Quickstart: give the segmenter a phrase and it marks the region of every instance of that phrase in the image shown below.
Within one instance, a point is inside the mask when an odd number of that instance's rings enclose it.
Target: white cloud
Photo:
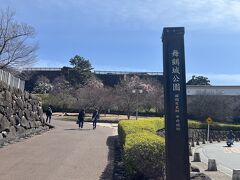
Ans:
[[[15,5],[16,7],[21,6],[22,10],[24,7],[27,13],[31,8],[34,12],[34,9],[41,11],[49,11],[52,16],[55,11],[57,15],[62,14],[62,17],[55,17],[55,19],[67,17],[71,17],[72,19],[84,17],[88,23],[100,23],[106,26],[112,26],[119,23],[124,25],[124,28],[142,28],[159,29],[165,26],[185,26],[189,29],[204,29],[208,28],[219,29],[224,28],[233,31],[240,31],[240,0],[202,0],[198,1],[192,0],[121,0],[70,0],[66,1],[62,0],[48,0],[47,4],[44,0],[35,0],[33,4],[31,0],[24,0],[25,3],[15,0],[4,1],[6,0],[0,0],[0,3],[4,5]]]
[[[118,1],[110,0],[69,0],[67,4],[59,0],[51,0],[51,2],[58,2],[59,7],[66,7],[73,8],[86,15],[87,16],[91,16],[95,14],[96,21],[100,20],[102,22],[112,25],[116,23],[124,23],[132,28],[137,27],[135,28],[147,27],[153,29],[158,29],[163,27],[161,26],[185,26],[191,29],[222,28],[231,30],[240,30],[240,1],[236,0],[203,0],[199,1],[189,0],[140,0],[122,0]]]
[[[208,28],[228,28],[232,30],[240,30],[240,1],[226,0],[202,0],[200,1],[188,0],[153,1],[154,0],[142,1],[137,0],[126,3],[125,8],[123,5],[122,11],[124,8],[125,17],[128,19],[134,18],[141,22],[146,24],[155,28],[160,25],[169,26],[183,25],[189,28],[197,29]],[[120,10],[119,15],[123,14]]]
[[[240,30],[240,24],[239,26],[240,18],[240,1],[230,0],[203,0],[199,1],[185,0],[181,0],[180,3],[183,10],[184,16],[188,17],[185,22],[196,26],[200,25],[204,25],[208,27],[215,28],[228,28],[234,30]]]
[[[112,23],[116,23],[121,22],[128,23],[132,28],[133,24],[137,28],[142,26],[154,29],[158,29],[164,26],[185,26],[189,28],[195,29],[210,28],[221,28],[235,30],[240,30],[240,1],[230,0],[203,0],[199,1],[189,0],[158,0],[160,1],[152,0],[120,0],[122,1],[104,0],[101,1],[97,0],[89,0],[84,3],[78,4],[80,8],[82,7],[86,10],[92,10],[87,14],[97,10],[106,20],[106,22]],[[74,5],[77,5],[75,0],[73,0]]]

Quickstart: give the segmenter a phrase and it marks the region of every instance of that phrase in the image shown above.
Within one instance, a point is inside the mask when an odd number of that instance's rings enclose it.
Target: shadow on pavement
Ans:
[[[70,129],[63,129],[66,131],[74,131],[72,130],[81,131],[89,131],[93,129],[85,129],[73,128],[75,129],[72,128]]]
[[[118,136],[109,136],[106,143],[108,147],[109,151],[108,152],[108,163],[106,167],[105,168],[105,169],[100,178],[100,180],[111,180],[113,179],[114,163],[114,158],[115,148],[115,144],[117,137]]]

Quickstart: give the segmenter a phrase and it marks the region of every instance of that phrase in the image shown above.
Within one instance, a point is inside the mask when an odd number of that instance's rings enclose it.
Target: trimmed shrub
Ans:
[[[227,124],[219,123],[214,123],[209,126],[211,126],[211,130],[227,131],[231,130],[235,131],[239,131],[240,129],[240,125]],[[203,123],[191,120],[187,122],[189,123],[188,124],[189,128],[194,129],[207,129],[207,125],[208,127],[207,123]]]
[[[128,120],[120,121],[118,127],[119,141],[123,148],[124,152],[124,161],[126,172],[130,180],[131,179],[162,179],[165,174],[165,147],[164,138],[160,137],[156,135],[156,131],[160,129],[164,128],[164,120],[160,118],[151,118],[143,120]],[[214,123],[211,125],[211,129],[216,130],[240,130],[240,125],[222,124],[218,123]],[[208,124],[195,121],[188,121],[189,128],[196,129],[206,129]]]
[[[144,120],[125,120],[120,122],[118,126],[119,139],[120,143],[123,147],[124,153],[124,161],[126,173],[129,179],[143,179],[147,178],[160,179],[164,177],[165,171],[165,160],[164,162],[165,146],[164,139],[156,135],[156,130],[163,128],[164,124],[163,119],[157,118],[152,118]]]
[[[126,136],[127,135],[135,133],[137,133],[145,131],[150,132],[154,134],[156,134],[156,132],[159,128],[160,129],[164,128],[164,122],[162,118],[148,118],[150,119],[142,120],[124,120],[119,122],[118,127],[118,132],[120,144],[123,146],[125,144],[125,140]]]
[[[149,132],[142,132],[140,133],[135,133],[127,135],[126,140],[126,142],[124,146],[124,159],[126,172],[128,177],[132,179],[141,179],[145,178],[152,179],[162,179],[165,175],[165,144],[164,139],[160,137]]]

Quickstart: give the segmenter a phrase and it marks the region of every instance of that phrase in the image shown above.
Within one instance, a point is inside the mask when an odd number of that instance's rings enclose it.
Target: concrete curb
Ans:
[[[210,159],[205,153],[202,148],[205,146],[215,144],[219,144],[217,143],[205,143],[207,144],[202,144],[199,146],[195,147],[192,149],[193,153],[198,152],[200,153],[202,162],[207,168],[208,165],[208,160]],[[224,174],[226,179],[231,179],[232,175],[232,170],[226,167],[219,163],[217,163],[217,167],[218,171],[216,172]],[[217,180],[216,176],[215,178],[213,173],[213,177],[212,178],[210,173],[208,173],[212,179],[216,179]],[[202,169],[201,167],[201,169],[205,171],[208,169],[206,168]]]

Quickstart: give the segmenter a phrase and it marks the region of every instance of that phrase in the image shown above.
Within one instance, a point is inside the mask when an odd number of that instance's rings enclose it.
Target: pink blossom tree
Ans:
[[[139,108],[142,108],[144,103],[146,102],[147,97],[153,97],[154,93],[157,89],[150,81],[144,80],[139,78],[139,77],[135,75],[131,77],[127,77],[123,80],[115,87],[118,107],[126,112],[129,120],[132,112]],[[153,102],[151,102],[152,107],[153,106]],[[141,91],[141,94],[137,94],[135,93],[140,93]],[[155,98],[151,98],[152,101]]]

